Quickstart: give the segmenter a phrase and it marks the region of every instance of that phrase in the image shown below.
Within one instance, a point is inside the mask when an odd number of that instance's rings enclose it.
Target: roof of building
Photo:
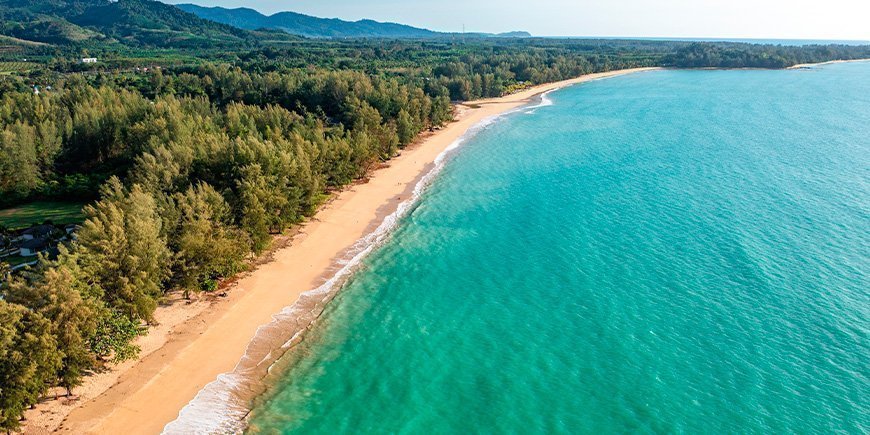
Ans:
[[[31,227],[21,233],[23,234],[38,236],[47,235],[53,232],[56,228],[52,225],[45,224],[39,225]]]
[[[28,240],[24,242],[20,245],[20,248],[25,249],[32,250],[30,251],[45,249],[48,245],[48,241],[41,239],[31,239],[33,240]]]

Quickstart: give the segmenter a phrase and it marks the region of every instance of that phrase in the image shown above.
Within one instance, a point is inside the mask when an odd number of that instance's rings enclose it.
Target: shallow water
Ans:
[[[369,257],[312,330],[274,369],[268,392],[255,406],[250,428],[266,433],[609,433],[617,432],[866,433],[870,430],[870,324],[870,62],[792,71],[658,71],[592,82],[550,94],[553,105],[517,112],[475,135],[452,160],[386,244]]]

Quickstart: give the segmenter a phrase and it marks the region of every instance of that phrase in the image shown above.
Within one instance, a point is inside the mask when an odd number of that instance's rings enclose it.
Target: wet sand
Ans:
[[[201,390],[220,375],[234,370],[261,325],[269,324],[275,314],[298,300],[303,293],[321,286],[339,267],[340,261],[356,242],[371,232],[405,200],[424,174],[429,172],[438,156],[471,128],[485,119],[530,103],[542,93],[581,82],[652,69],[641,68],[589,75],[566,81],[538,86],[504,97],[470,102],[457,106],[456,120],[437,132],[425,136],[374,172],[366,183],[354,185],[341,192],[300,229],[288,246],[274,251],[270,260],[240,279],[229,289],[227,297],[218,299],[206,310],[202,310],[174,327],[163,344],[120,373],[114,385],[90,400],[84,400],[72,410],[57,430],[65,433],[144,434],[160,433]]]

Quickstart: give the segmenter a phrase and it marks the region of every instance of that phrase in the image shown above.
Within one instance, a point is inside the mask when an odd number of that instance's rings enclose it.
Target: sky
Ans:
[[[233,0],[164,0],[169,3],[196,3],[204,6],[249,7],[267,14],[283,11],[293,11],[321,17],[357,20],[364,18],[401,23],[441,31],[462,31],[464,24],[466,31],[493,32],[524,30],[538,36],[589,36],[805,39],[870,40],[870,0],[535,0]]]

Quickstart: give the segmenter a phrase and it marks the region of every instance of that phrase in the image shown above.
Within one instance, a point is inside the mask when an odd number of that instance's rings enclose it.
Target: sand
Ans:
[[[851,60],[837,60],[817,63],[797,64],[788,68],[789,69],[809,69],[814,67],[827,65],[832,64],[842,63],[861,62],[870,61],[870,59],[855,59]]]
[[[436,157],[475,125],[488,118],[529,103],[542,93],[577,83],[655,68],[639,68],[588,75],[567,81],[538,86],[504,97],[470,102],[457,106],[456,120],[442,129],[426,136],[373,173],[368,182],[349,187],[320,209],[313,218],[302,226],[287,246],[272,252],[269,260],[236,281],[223,299],[216,297],[192,306],[180,302],[157,313],[160,326],[151,331],[139,361],[122,365],[96,382],[93,378],[77,392],[82,397],[76,402],[51,401],[30,412],[26,433],[37,433],[55,430],[68,433],[135,434],[159,434],[166,424],[176,419],[180,411],[206,385],[222,374],[231,372],[243,356],[259,327],[270,322],[275,314],[296,301],[302,293],[318,287],[336,270],[336,264],[355,242],[374,230],[409,194],[420,178],[432,168]],[[56,422],[66,415],[58,428]]]

